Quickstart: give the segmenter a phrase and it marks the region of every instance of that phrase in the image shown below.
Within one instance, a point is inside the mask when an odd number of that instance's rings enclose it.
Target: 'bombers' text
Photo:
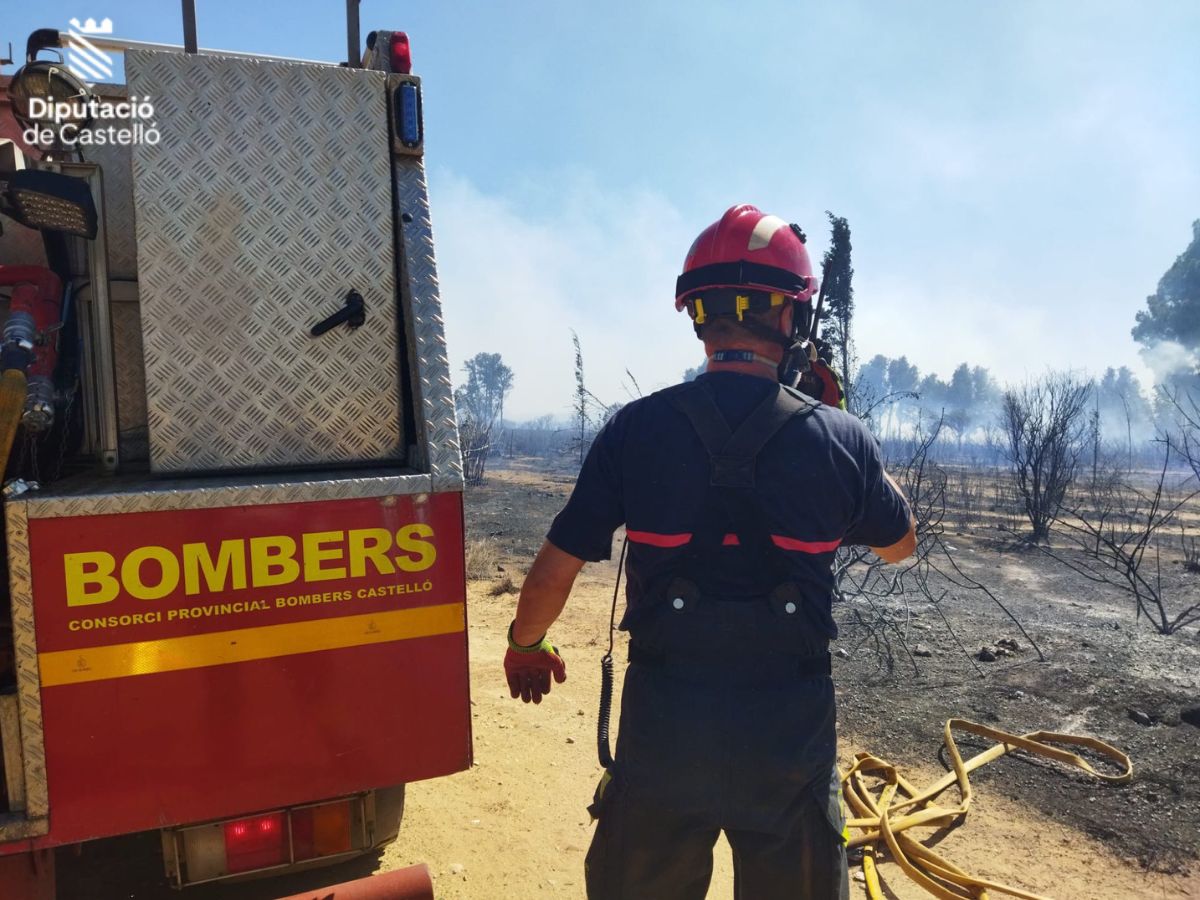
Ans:
[[[157,600],[176,592],[182,586],[184,595],[214,594],[241,589],[359,578],[369,574],[388,575],[426,571],[434,564],[437,554],[432,526],[414,522],[393,532],[384,527],[307,533],[296,538],[280,535],[223,540],[218,543],[186,543],[177,548],[153,545],[136,548],[120,558],[106,551],[68,553],[63,556],[67,605],[73,607],[109,603],[122,594],[141,600]]]

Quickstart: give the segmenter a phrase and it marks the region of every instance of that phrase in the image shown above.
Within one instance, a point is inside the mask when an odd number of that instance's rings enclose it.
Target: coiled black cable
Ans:
[[[602,767],[607,770],[613,763],[610,744],[610,726],[614,681],[614,664],[613,660],[615,621],[615,615],[622,573],[624,566],[628,541],[627,535],[623,542],[619,559],[610,617],[609,638],[608,649],[601,661],[602,674],[597,729],[597,743],[599,760]]]

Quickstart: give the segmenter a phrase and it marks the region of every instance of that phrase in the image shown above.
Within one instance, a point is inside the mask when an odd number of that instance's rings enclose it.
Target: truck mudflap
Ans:
[[[322,888],[281,898],[279,900],[434,900],[433,886],[427,866],[420,864],[411,867]]]

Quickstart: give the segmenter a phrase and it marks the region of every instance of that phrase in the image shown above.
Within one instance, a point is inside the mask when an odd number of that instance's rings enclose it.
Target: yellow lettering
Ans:
[[[384,528],[352,529],[348,533],[349,545],[350,576],[361,577],[366,574],[366,561],[370,561],[379,575],[390,575],[395,573],[395,568],[387,554],[391,544],[391,534]]]
[[[329,531],[328,532],[306,533],[302,535],[304,575],[306,581],[311,582],[325,580],[342,579],[346,578],[346,568],[342,566],[322,568],[320,563],[328,561],[341,561],[344,556],[344,548],[340,545],[346,535],[342,531]],[[336,542],[339,546],[331,547],[323,547],[322,545]]]
[[[431,526],[421,523],[415,523],[402,527],[396,534],[396,548],[416,556],[403,555],[393,558],[399,569],[406,572],[416,572],[430,568],[436,559],[436,546],[431,542],[419,538],[432,538],[434,533]]]
[[[135,549],[130,552],[121,564],[121,582],[127,592],[136,599],[149,600],[159,599],[174,591],[179,584],[180,570],[178,560],[172,552],[164,547],[154,545]],[[143,563],[149,561],[157,562],[160,568],[160,580],[155,584],[148,584],[142,580],[141,570]]]
[[[241,539],[221,541],[217,553],[217,561],[213,561],[209,548],[205,543],[190,543],[182,545],[182,552],[185,592],[188,596],[201,593],[200,578],[203,574],[207,590],[214,593],[229,589],[238,590],[246,588],[245,542]]]
[[[300,571],[299,565],[294,558],[296,550],[296,541],[289,536],[269,536],[250,539],[250,550],[252,577],[252,582],[255,587],[286,584],[293,582],[298,578]]]
[[[107,603],[115,599],[120,590],[120,585],[116,578],[112,577],[116,564],[115,559],[111,554],[100,551],[63,554],[67,606],[80,606]]]

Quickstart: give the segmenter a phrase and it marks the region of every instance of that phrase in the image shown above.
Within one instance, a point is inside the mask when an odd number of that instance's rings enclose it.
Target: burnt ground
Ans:
[[[835,607],[843,635],[836,646],[847,654],[834,660],[841,732],[854,747],[863,747],[898,764],[932,768],[945,763],[941,733],[946,718],[968,718],[1011,732],[1046,730],[1090,735],[1111,743],[1132,757],[1135,776],[1127,785],[1109,785],[1049,762],[1009,755],[971,775],[980,793],[997,793],[1039,811],[1048,818],[1090,834],[1118,853],[1156,872],[1181,873],[1192,867],[1200,851],[1200,729],[1179,719],[1181,710],[1200,704],[1200,636],[1194,626],[1172,636],[1157,636],[1145,621],[1136,622],[1131,600],[1112,589],[1091,583],[1058,562],[995,531],[947,532],[944,541],[962,570],[988,587],[1019,621],[1044,654],[1042,661],[1027,639],[997,605],[975,591],[946,594],[938,609],[918,595],[895,598],[884,605],[902,621],[903,633],[891,632],[894,664],[890,672],[871,635],[854,622],[856,612],[871,613],[853,600]],[[515,460],[494,471],[487,484],[467,492],[467,540],[484,546],[475,575],[494,582],[510,576],[518,585],[551,520],[565,500],[575,476],[568,470],[545,470],[539,461]],[[1003,639],[1014,640],[1020,649],[993,662],[977,661],[972,654]],[[607,610],[588,610],[588,620],[597,622],[595,643],[601,642]],[[1178,574],[1179,586],[1194,594],[1200,590],[1200,575]],[[611,579],[615,565],[588,566],[592,578]],[[984,747],[985,743],[968,738],[959,741],[964,757]],[[918,646],[930,656],[914,657],[905,652]]]
[[[1132,605],[1125,597],[1086,581],[1038,551],[965,534],[949,536],[961,567],[988,587],[1017,617],[1046,657],[1042,661],[1004,613],[985,598],[963,597],[942,602],[942,613],[970,652],[1005,638],[1017,641],[1021,652],[986,663],[967,658],[933,605],[913,603],[909,647],[922,643],[934,655],[916,659],[917,674],[904,658],[890,676],[880,671],[877,654],[863,646],[837,667],[842,728],[869,747],[886,747],[895,758],[928,759],[941,747],[940,724],[949,717],[969,718],[1013,733],[1046,730],[1096,736],[1131,756],[1135,776],[1129,784],[1110,785],[1042,761],[1009,757],[980,769],[971,779],[980,790],[996,791],[1042,811],[1046,816],[1084,831],[1153,871],[1183,872],[1200,853],[1200,729],[1179,719],[1182,710],[1200,704],[1200,647],[1195,628],[1164,638],[1134,619]],[[845,626],[840,644],[853,651],[857,628]],[[983,749],[984,743],[963,740],[961,746]],[[850,610],[839,609],[839,618],[846,621]]]

